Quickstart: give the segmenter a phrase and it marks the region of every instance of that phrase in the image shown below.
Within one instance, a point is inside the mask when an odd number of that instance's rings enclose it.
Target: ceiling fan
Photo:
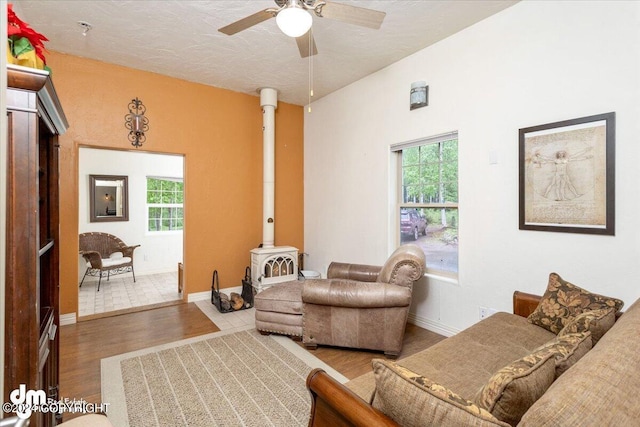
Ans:
[[[310,30],[312,23],[311,11],[319,18],[327,18],[374,29],[379,29],[386,14],[385,12],[343,4],[319,0],[274,0],[278,7],[265,9],[219,29],[223,34],[232,35],[274,17],[279,28],[287,35],[296,39],[300,54],[303,58],[317,54],[316,45]]]

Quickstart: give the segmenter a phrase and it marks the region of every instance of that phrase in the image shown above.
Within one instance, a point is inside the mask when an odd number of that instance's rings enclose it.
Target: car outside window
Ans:
[[[445,135],[393,146],[392,151],[397,152],[399,169],[398,178],[398,200],[397,204],[399,223],[397,230],[400,244],[416,243],[425,251],[427,262],[427,273],[446,276],[457,277],[458,267],[458,143],[457,131]]]

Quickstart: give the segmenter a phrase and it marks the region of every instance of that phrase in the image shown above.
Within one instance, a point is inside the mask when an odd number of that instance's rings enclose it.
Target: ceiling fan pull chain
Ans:
[[[313,58],[315,55],[311,54],[308,56],[309,60],[309,86],[308,113],[311,113],[311,99],[313,96]],[[309,28],[310,37],[308,37],[309,52],[312,52],[313,36],[313,27]]]

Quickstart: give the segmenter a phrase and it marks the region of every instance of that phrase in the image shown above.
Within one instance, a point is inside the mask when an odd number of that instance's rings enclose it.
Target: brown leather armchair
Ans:
[[[384,351],[386,356],[395,358],[401,352],[406,323],[411,302],[413,282],[422,277],[425,270],[425,256],[423,250],[415,244],[408,244],[399,247],[389,258],[383,267],[332,262],[328,270],[326,279],[305,280],[302,291],[303,313],[303,342],[307,348],[314,349],[319,345],[327,345]]]

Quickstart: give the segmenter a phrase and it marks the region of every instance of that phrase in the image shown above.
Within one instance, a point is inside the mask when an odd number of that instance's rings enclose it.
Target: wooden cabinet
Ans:
[[[4,402],[9,402],[9,393],[24,383],[27,390],[44,390],[51,399],[58,400],[59,298],[59,246],[58,135],[65,132],[68,125],[48,72],[17,66],[7,65],[7,99],[8,135],[6,255],[5,333]],[[55,414],[34,412],[31,418],[31,426],[50,426],[56,424]]]

